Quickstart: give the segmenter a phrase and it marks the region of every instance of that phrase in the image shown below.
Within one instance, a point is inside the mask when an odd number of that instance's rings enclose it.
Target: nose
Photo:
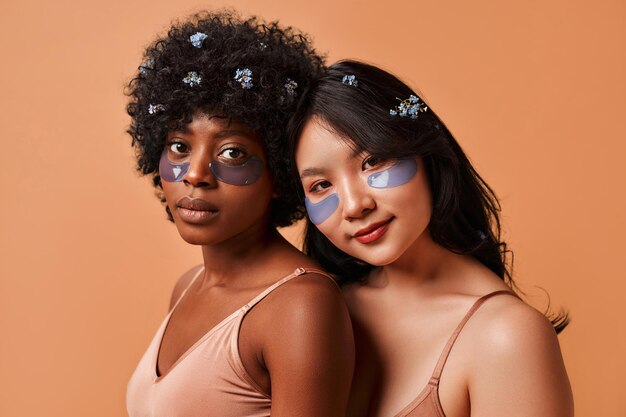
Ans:
[[[342,185],[342,189],[340,195],[340,200],[342,200],[342,209],[343,215],[346,220],[358,219],[363,217],[376,208],[376,203],[370,189],[366,184],[359,181],[354,181],[346,180]]]
[[[208,153],[202,152],[192,156],[189,168],[183,179],[183,183],[186,185],[196,187],[216,187],[216,179],[211,169],[211,162]]]

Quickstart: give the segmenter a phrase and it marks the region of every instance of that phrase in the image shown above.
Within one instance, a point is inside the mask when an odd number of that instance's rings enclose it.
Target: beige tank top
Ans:
[[[440,378],[447,359],[458,336],[467,322],[483,303],[490,297],[502,294],[507,294],[517,297],[517,295],[511,291],[501,290],[484,295],[477,300],[466,314],[453,333],[446,344],[441,354],[434,371],[427,385],[416,398],[394,417],[446,417],[441,405],[438,390]]]
[[[210,330],[193,345],[174,363],[167,373],[157,376],[157,359],[162,338],[169,319],[176,306],[187,290],[184,291],[161,325],[127,385],[127,409],[130,417],[270,417],[271,399],[252,379],[246,371],[239,354],[238,341],[239,329],[247,312],[274,290],[295,277],[312,272],[332,278],[325,272],[308,268],[298,268],[291,274],[281,279],[223,320]],[[188,286],[200,275],[201,269]]]

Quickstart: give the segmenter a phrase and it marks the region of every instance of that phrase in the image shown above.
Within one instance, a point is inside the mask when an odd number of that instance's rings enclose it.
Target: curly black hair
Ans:
[[[316,53],[305,35],[289,27],[281,27],[278,22],[266,23],[254,17],[243,19],[230,9],[216,12],[203,12],[173,24],[166,36],[157,38],[145,51],[144,59],[135,76],[128,84],[126,94],[131,98],[126,109],[132,121],[128,129],[137,158],[137,168],[144,175],[151,175],[161,201],[165,204],[158,168],[160,156],[164,147],[168,131],[180,128],[191,121],[194,113],[199,112],[224,115],[242,122],[261,135],[264,141],[268,166],[277,196],[273,199],[270,214],[271,225],[280,227],[286,226],[303,217],[304,211],[296,192],[296,185],[290,174],[290,163],[285,132],[289,117],[294,111],[298,96],[324,68],[324,58]],[[252,74],[252,88],[235,79],[236,71],[248,68]],[[193,71],[201,78],[200,83],[195,85],[183,82]],[[165,205],[170,221],[172,216]]]

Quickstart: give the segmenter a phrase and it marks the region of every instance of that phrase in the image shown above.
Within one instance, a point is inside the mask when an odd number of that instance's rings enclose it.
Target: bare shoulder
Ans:
[[[468,362],[468,378],[472,409],[477,416],[497,415],[572,416],[573,412],[571,391],[556,333],[551,323],[542,313],[515,297],[501,295],[487,299],[468,324],[469,348],[467,354],[477,359]],[[518,410],[512,415],[510,409]]]
[[[294,278],[282,285],[271,293],[266,301],[260,305],[261,319],[266,347],[276,352],[280,352],[284,349],[294,349],[294,344],[303,345],[301,349],[317,351],[311,355],[316,355],[324,350],[320,346],[333,343],[331,339],[340,340],[350,340],[352,336],[351,326],[348,311],[340,290],[330,277],[311,272]]]
[[[170,304],[169,308],[172,309],[178,300],[181,296],[183,292],[190,284],[203,267],[204,265],[200,264],[193,267],[183,274],[181,276],[178,280],[174,287],[170,300]]]
[[[473,327],[477,328],[481,335],[477,348],[495,355],[515,355],[525,351],[539,348],[544,352],[546,347],[551,346],[558,349],[558,341],[553,326],[545,316],[537,310],[516,297],[507,295],[499,295],[487,299],[475,314],[471,321]]]
[[[308,272],[290,280],[275,290],[272,294],[273,302],[267,304],[269,308],[271,304],[272,316],[292,320],[311,320],[335,317],[346,308],[340,289],[333,279],[329,277],[316,272]]]
[[[272,415],[282,416],[301,415],[339,417],[345,415],[350,384],[354,365],[354,343],[349,315],[339,287],[329,277],[315,273],[307,273],[292,279],[276,289],[260,307],[264,309],[259,330],[261,334],[261,360],[270,375],[272,398]]]

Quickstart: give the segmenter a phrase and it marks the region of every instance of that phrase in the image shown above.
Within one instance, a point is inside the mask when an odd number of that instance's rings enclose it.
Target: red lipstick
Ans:
[[[371,225],[356,232],[353,236],[358,242],[365,244],[373,243],[382,237],[386,233],[389,224],[393,219],[393,217],[390,219],[372,224]]]

